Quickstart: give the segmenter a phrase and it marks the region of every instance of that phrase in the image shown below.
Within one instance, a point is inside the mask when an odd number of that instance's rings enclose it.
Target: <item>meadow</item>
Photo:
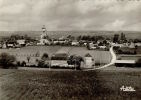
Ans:
[[[24,47],[20,49],[0,49],[0,53],[5,52],[10,53],[8,54],[15,55],[17,59],[17,60],[22,61],[27,61],[27,56],[30,56],[31,57],[31,61],[37,59],[41,58],[41,56],[45,53],[47,53],[51,58],[51,55],[59,51],[64,49],[64,51],[67,47],[69,50],[68,50],[69,55],[76,55],[84,57],[87,53],[90,53],[91,55],[94,59],[96,63],[109,63],[111,59],[111,55],[109,51],[105,51],[93,50],[89,50],[85,47],[75,47],[71,46],[73,47],[59,46],[26,46],[28,47]],[[38,53],[40,56],[38,57],[34,56]]]
[[[137,61],[137,60],[141,59],[141,47],[137,47],[136,52],[136,54],[134,54],[135,49],[134,48],[130,48],[124,47],[119,49],[122,50],[124,52],[130,52],[132,54],[128,54],[120,53],[122,54],[117,54],[117,58],[123,60],[133,60]]]
[[[90,72],[84,71],[43,71],[33,70],[35,71],[14,70],[8,69],[10,70],[0,69],[0,73],[3,72],[3,74],[0,74],[0,100],[140,100],[141,96],[141,76],[140,71],[111,71],[113,70],[107,71],[102,70],[96,71],[88,71]],[[132,86],[137,91],[133,92],[126,92],[120,91],[121,86]]]

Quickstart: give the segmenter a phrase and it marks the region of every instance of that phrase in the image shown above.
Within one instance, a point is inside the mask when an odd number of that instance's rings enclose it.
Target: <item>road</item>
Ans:
[[[110,51],[112,58],[110,63],[100,67],[92,69],[87,69],[84,71],[95,70],[102,69],[110,66],[114,64],[116,60],[116,54],[114,53],[113,46],[112,46],[109,51]]]

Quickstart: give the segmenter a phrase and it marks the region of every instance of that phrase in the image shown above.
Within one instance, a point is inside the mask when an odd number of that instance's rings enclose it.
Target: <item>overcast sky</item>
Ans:
[[[22,31],[32,30],[39,31],[44,24],[46,26],[47,30],[51,31],[54,30],[112,30],[116,31],[120,30],[139,31],[141,31],[141,0],[137,1],[138,0],[133,1],[125,0],[122,1],[118,0],[0,0],[0,30],[3,31],[19,31],[24,30]]]

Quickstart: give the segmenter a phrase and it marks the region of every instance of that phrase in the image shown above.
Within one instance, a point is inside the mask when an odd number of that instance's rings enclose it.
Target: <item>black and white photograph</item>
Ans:
[[[141,0],[0,0],[0,100],[141,100]]]

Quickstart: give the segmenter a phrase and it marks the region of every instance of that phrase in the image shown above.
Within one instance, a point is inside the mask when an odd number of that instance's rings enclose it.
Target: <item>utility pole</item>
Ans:
[[[49,72],[51,69],[51,58],[49,61]]]

